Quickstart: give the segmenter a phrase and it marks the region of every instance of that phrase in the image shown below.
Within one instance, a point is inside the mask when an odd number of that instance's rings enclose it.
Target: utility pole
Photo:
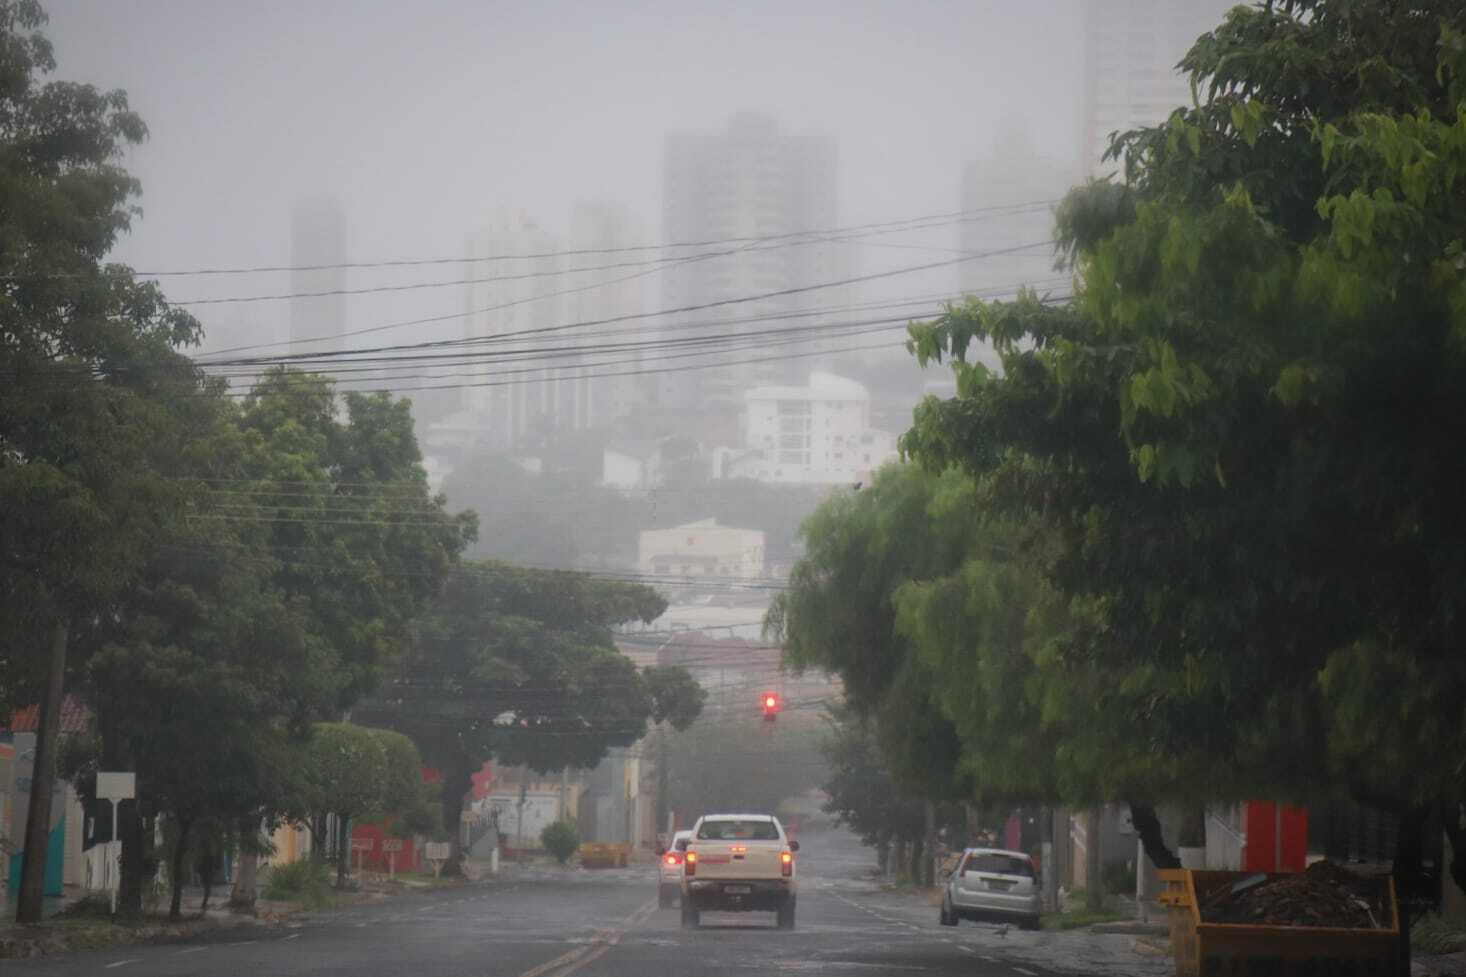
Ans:
[[[16,920],[21,923],[34,924],[42,920],[45,880],[49,843],[52,795],[55,781],[56,752],[59,735],[64,686],[65,667],[69,629],[65,622],[57,622],[51,632],[51,651],[46,685],[39,705],[38,728],[24,846]]]

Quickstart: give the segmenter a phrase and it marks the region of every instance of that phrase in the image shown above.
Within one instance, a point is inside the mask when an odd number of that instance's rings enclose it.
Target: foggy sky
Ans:
[[[819,128],[839,141],[841,225],[958,210],[963,163],[1001,150],[997,134],[1024,130],[1040,154],[1071,159],[1079,142],[1082,0],[887,2],[758,0],[736,3],[507,3],[455,0],[422,3],[216,0],[49,0],[60,77],[126,89],[152,134],[126,161],[144,186],[143,216],[114,255],[141,270],[287,263],[291,206],[305,197],[332,194],[344,208],[352,261],[462,255],[466,238],[498,207],[522,208],[554,232],[563,232],[577,199],[621,201],[659,241],[661,163],[665,134],[675,128],[721,128],[736,110],[763,111],[792,129]],[[353,326],[460,309],[462,290],[352,299]],[[165,287],[175,299],[280,290],[287,278],[173,279]],[[205,321],[285,321],[285,302],[198,310]],[[956,270],[885,286],[894,295],[956,286]],[[893,250],[866,255],[858,271],[876,271],[920,260],[920,254]],[[351,280],[354,286],[400,280],[380,274]],[[955,228],[932,240],[956,247]]]

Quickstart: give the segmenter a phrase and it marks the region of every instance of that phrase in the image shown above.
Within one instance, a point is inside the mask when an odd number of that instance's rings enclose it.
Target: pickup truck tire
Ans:
[[[796,920],[796,901],[792,897],[783,903],[777,910],[777,924],[779,929],[788,930],[795,930]]]
[[[944,896],[941,906],[939,920],[941,926],[954,927],[958,925],[959,919],[952,906],[950,894]]]
[[[683,929],[695,929],[699,927],[700,923],[700,911],[690,906],[688,900],[683,900],[681,912],[681,925]]]

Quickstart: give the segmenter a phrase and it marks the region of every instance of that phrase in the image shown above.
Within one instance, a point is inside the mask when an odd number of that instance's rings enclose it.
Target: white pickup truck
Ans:
[[[768,815],[746,814],[703,815],[692,828],[691,836],[676,843],[685,853],[681,887],[682,925],[688,929],[699,925],[701,911],[774,911],[781,929],[794,929],[797,893],[796,855],[799,842],[790,840],[778,819]]]

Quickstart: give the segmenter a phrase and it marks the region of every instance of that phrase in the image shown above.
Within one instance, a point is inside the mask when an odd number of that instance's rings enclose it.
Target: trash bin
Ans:
[[[1178,977],[1240,977],[1256,975],[1298,977],[1395,977],[1401,950],[1399,910],[1392,878],[1378,879],[1386,915],[1375,928],[1225,923],[1204,920],[1202,910],[1221,889],[1246,881],[1255,883],[1295,877],[1303,873],[1258,873],[1177,869],[1159,871],[1162,887],[1160,901],[1167,906],[1172,951]]]

